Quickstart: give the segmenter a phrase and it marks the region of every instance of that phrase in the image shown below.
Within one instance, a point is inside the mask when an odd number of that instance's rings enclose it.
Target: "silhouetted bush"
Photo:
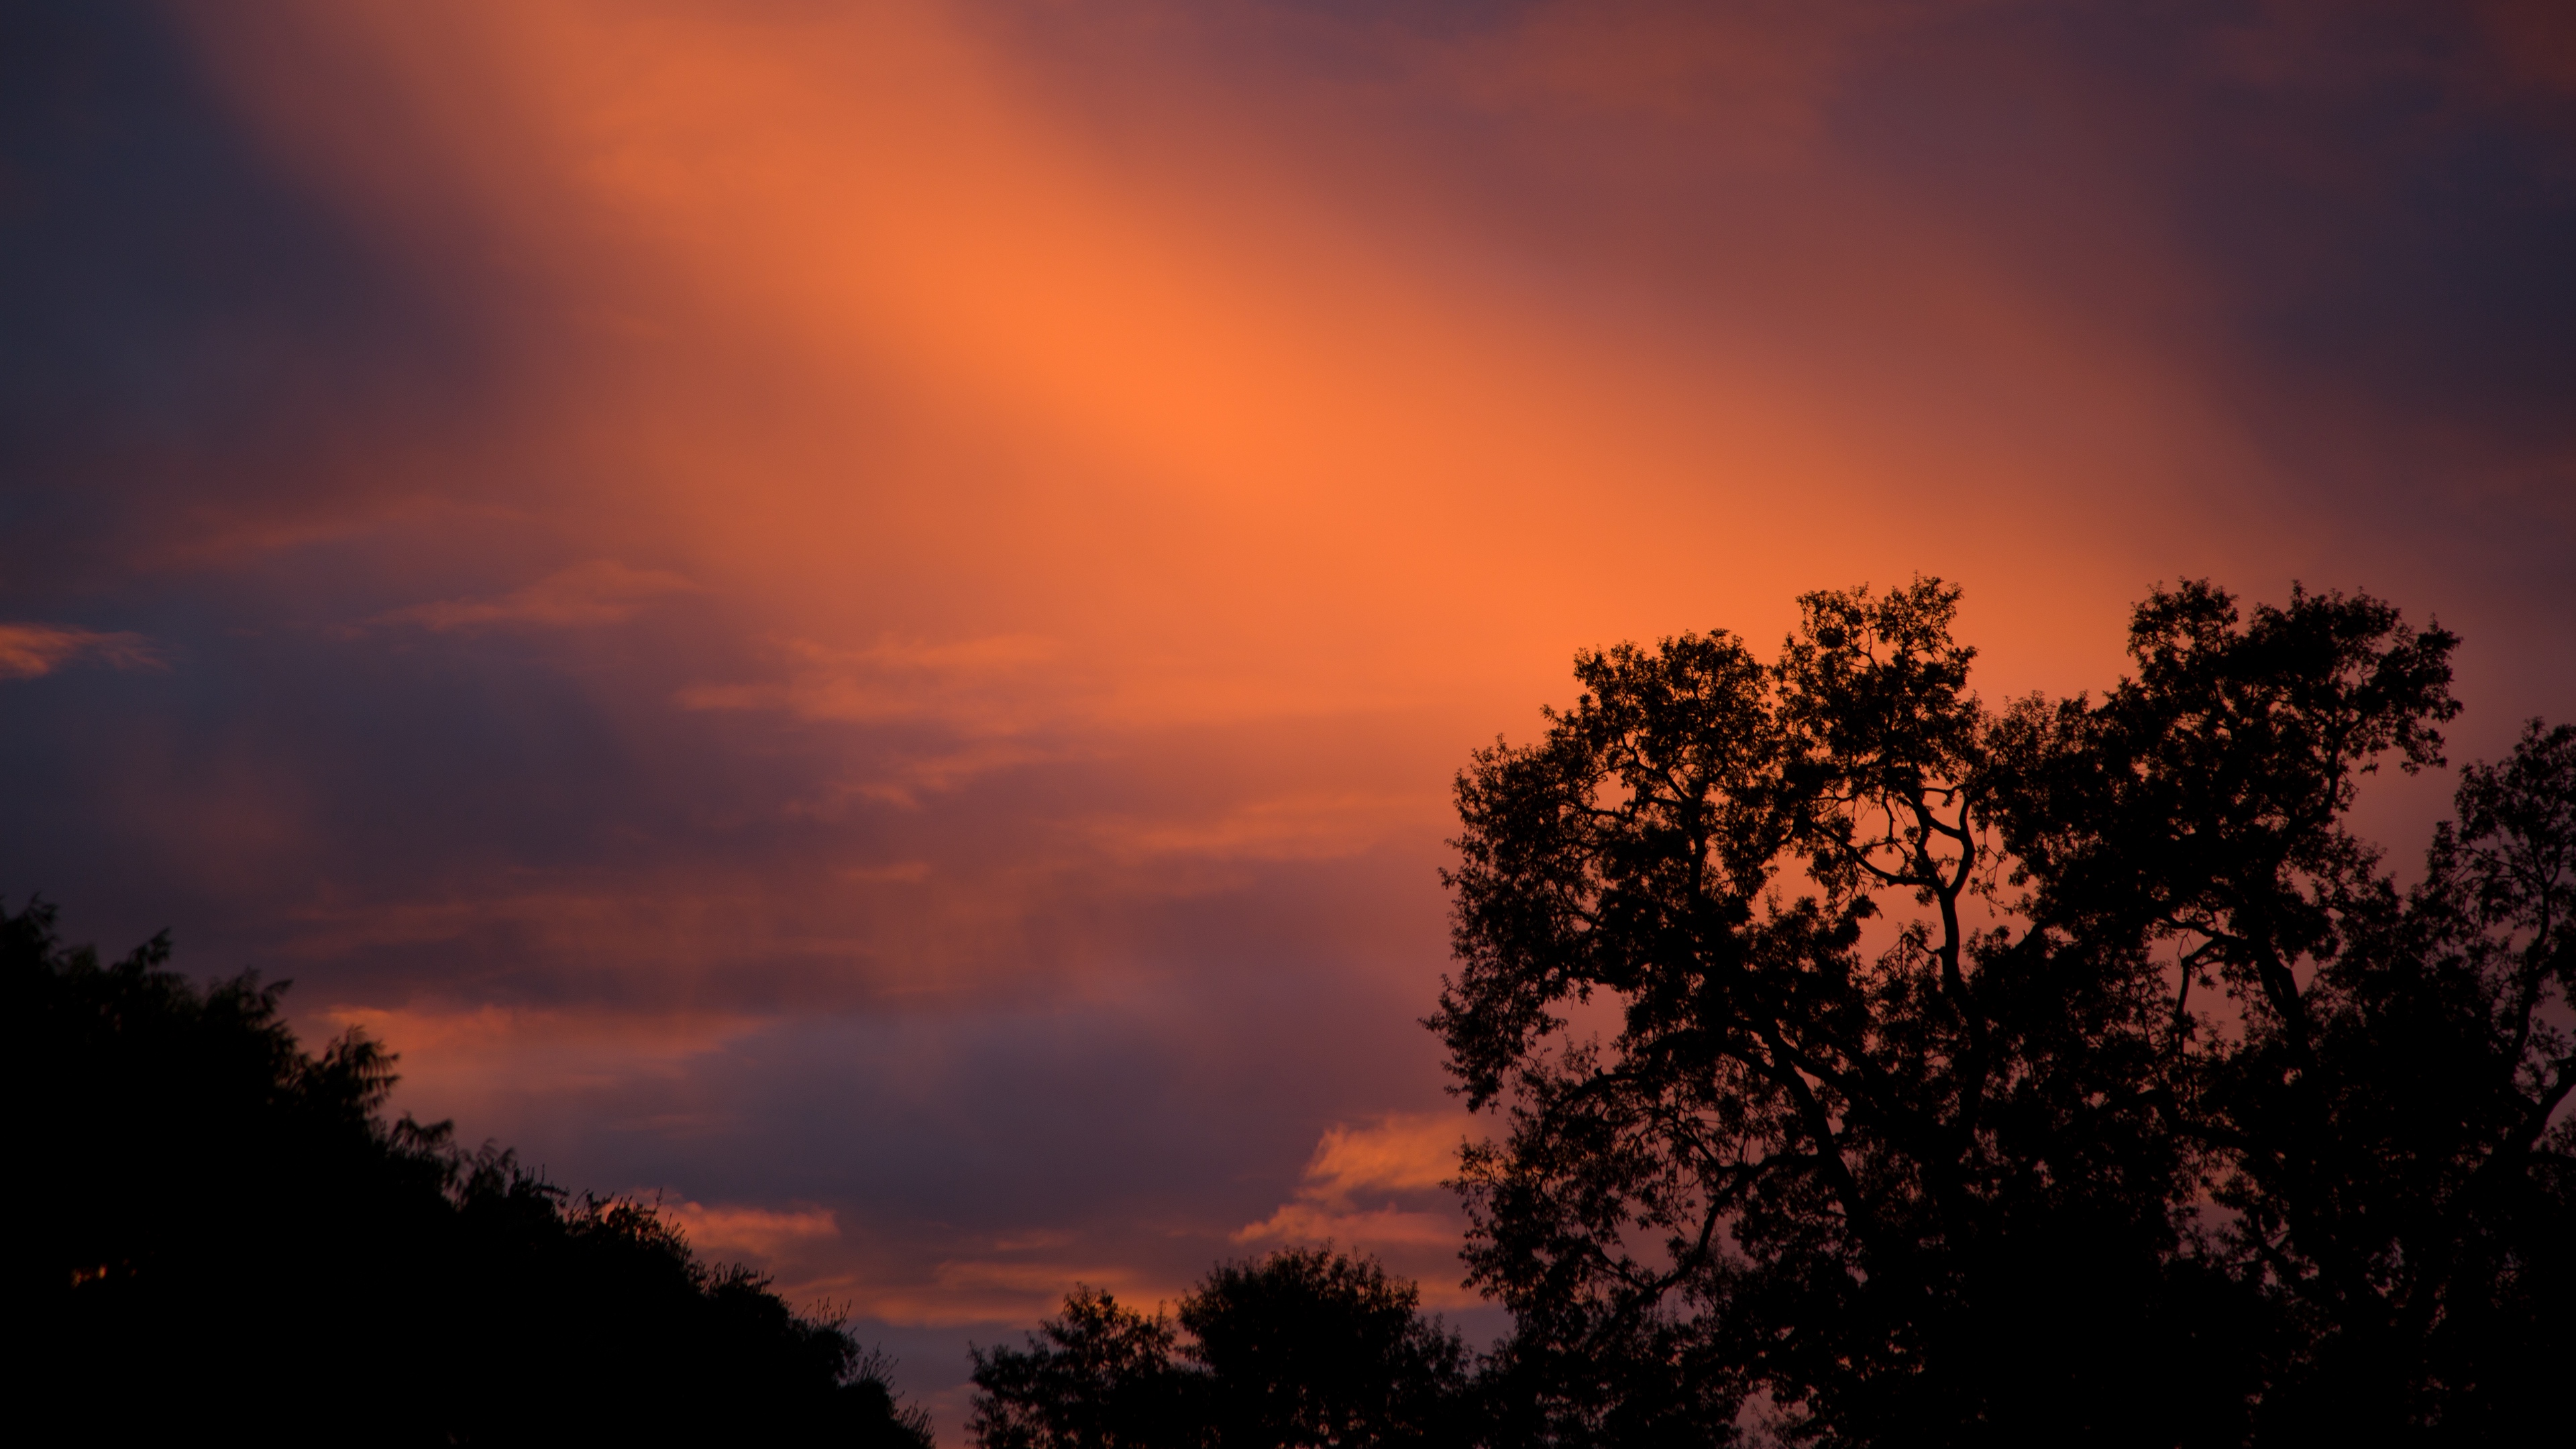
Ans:
[[[1318,1249],[1293,1249],[1248,1262],[1219,1265],[1180,1305],[1176,1320],[1123,1307],[1105,1292],[1079,1287],[1066,1298],[1063,1317],[1045,1322],[1023,1350],[1004,1347],[975,1352],[976,1402],[970,1432],[985,1449],[1185,1449],[1282,1449],[1286,1446],[1464,1445],[1475,1441],[1476,1410],[1465,1352],[1456,1336],[1420,1316],[1415,1285],[1389,1276],[1375,1260]]]
[[[447,1126],[383,1121],[392,1058],[355,1032],[308,1056],[278,1017],[278,991],[247,975],[200,990],[166,968],[168,941],[157,939],[111,967],[56,941],[52,908],[38,902],[0,920],[9,1100],[17,1106],[19,1151],[8,1268],[19,1361],[45,1412],[13,1407],[22,1424],[51,1420],[80,1442],[206,1441],[419,1444],[715,1443],[927,1446],[927,1421],[896,1404],[881,1371],[837,1325],[796,1315],[749,1269],[704,1266],[647,1204],[569,1196],[498,1151],[460,1152]]]

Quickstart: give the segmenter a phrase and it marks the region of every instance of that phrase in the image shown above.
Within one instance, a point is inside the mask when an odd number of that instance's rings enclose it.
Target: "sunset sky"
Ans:
[[[0,901],[59,900],[67,935],[118,953],[167,926],[190,973],[283,976],[307,1041],[360,1025],[402,1054],[397,1107],[509,1145],[571,1187],[662,1196],[708,1254],[767,1267],[794,1301],[842,1303],[957,1442],[968,1344],[1015,1340],[1077,1279],[1153,1302],[1226,1257],[1320,1237],[1376,1249],[1482,1337],[1500,1323],[1459,1287],[1447,1161],[1470,1130],[1421,1026],[1445,966],[1450,777],[1476,745],[1535,733],[1578,648],[1722,627],[1774,648],[1807,588],[1954,579],[1988,700],[2112,683],[2127,607],[2158,581],[2206,575],[2252,598],[2358,587],[2463,634],[2453,759],[2497,755],[2525,716],[2576,717],[2576,12],[2561,4],[1430,3],[1426,0],[734,0],[60,4],[0,11]],[[2375,785],[2363,813],[2404,868],[2449,783]]]

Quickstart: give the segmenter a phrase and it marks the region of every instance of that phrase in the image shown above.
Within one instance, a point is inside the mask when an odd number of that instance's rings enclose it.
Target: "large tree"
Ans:
[[[2569,1350],[2571,1188],[2565,1007],[2576,961],[2566,917],[2576,888],[2576,734],[2533,726],[2506,764],[2469,770],[2421,884],[2401,892],[2344,822],[2362,774],[2439,765],[2454,639],[2367,597],[2304,593],[2250,613],[2206,583],[2155,592],[2133,617],[2134,672],[2101,697],[1987,707],[1968,687],[1973,651],[1952,638],[1957,590],[1922,579],[1890,593],[1816,592],[1774,661],[1723,632],[1580,656],[1581,695],[1535,744],[1482,750],[1458,781],[1462,862],[1451,875],[1458,970],[1433,1021],[1470,1103],[1507,1113],[1508,1134],[1466,1155],[1471,1275],[1517,1315],[1507,1376],[1555,1442],[1712,1442],[1759,1421],[1784,1437],[1836,1444],[2277,1442],[2342,1432],[2476,1439],[2558,1416],[2549,1363]]]

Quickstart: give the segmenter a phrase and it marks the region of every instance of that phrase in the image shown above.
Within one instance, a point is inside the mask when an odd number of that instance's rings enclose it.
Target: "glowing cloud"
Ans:
[[[119,669],[155,668],[163,664],[160,654],[141,636],[130,632],[99,632],[73,626],[39,623],[0,623],[0,679],[23,679],[41,677],[73,661],[89,658]]]
[[[405,607],[377,616],[380,624],[414,624],[437,632],[513,625],[558,628],[616,624],[632,618],[643,603],[657,597],[698,591],[696,583],[670,572],[637,569],[611,560],[596,560],[572,566],[512,592],[498,596],[450,599]]]
[[[1443,1204],[1447,1210],[1402,1207],[1398,1201],[1441,1191],[1455,1170],[1463,1126],[1456,1113],[1389,1114],[1368,1126],[1337,1125],[1325,1131],[1303,1173],[1296,1197],[1264,1220],[1244,1226],[1233,1235],[1235,1242],[1250,1244],[1331,1241],[1367,1248],[1452,1247],[1460,1240],[1460,1221],[1453,1204]],[[1363,1198],[1378,1198],[1380,1206],[1362,1207]]]
[[[833,1210],[811,1206],[781,1210],[739,1205],[710,1206],[693,1201],[660,1204],[661,1214],[684,1230],[693,1249],[708,1258],[718,1260],[749,1259],[757,1263],[769,1261],[785,1249],[838,1238],[841,1230]]]

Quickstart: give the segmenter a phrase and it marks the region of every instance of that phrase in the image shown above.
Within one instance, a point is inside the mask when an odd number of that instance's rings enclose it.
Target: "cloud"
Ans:
[[[1380,1207],[1363,1209],[1356,1202],[1363,1195],[1411,1196],[1440,1190],[1453,1172],[1462,1135],[1455,1113],[1388,1114],[1367,1127],[1336,1125],[1325,1132],[1303,1172],[1296,1196],[1265,1220],[1245,1226],[1232,1236],[1237,1243],[1333,1241],[1367,1245],[1449,1245],[1459,1240],[1455,1213],[1405,1208],[1390,1200]]]
[[[1826,104],[1852,50],[1869,39],[1933,21],[1961,5],[1873,2],[1828,7],[1782,4],[1713,7],[1652,0],[1531,6],[1515,23],[1493,29],[1445,56],[1465,93],[1496,103],[1534,105],[1553,114],[1568,110],[1637,113],[1669,121],[1714,116],[1721,142],[1741,154],[1784,160],[1810,150],[1824,128]]]
[[[924,1277],[863,1273],[825,1277],[795,1284],[795,1290],[846,1305],[854,1314],[886,1323],[909,1326],[952,1326],[999,1323],[1027,1324],[1059,1312],[1065,1293],[1078,1283],[1107,1291],[1128,1305],[1150,1309],[1176,1300],[1188,1290],[1182,1282],[1104,1258],[1062,1258],[960,1257],[938,1261]]]
[[[1174,855],[1195,855],[1223,859],[1271,861],[1334,859],[1362,853],[1380,841],[1408,827],[1439,828],[1440,818],[1419,793],[1408,795],[1307,791],[1280,797],[1242,801],[1212,819],[1106,818],[1093,823],[1093,836],[1116,858],[1133,862]]]
[[[727,1260],[746,1257],[763,1261],[776,1257],[783,1248],[839,1238],[840,1228],[836,1215],[831,1209],[809,1206],[780,1210],[749,1206],[707,1205],[692,1201],[662,1204],[660,1214],[682,1228],[694,1249],[704,1257]]]
[[[1237,1231],[1233,1240],[1246,1244],[1331,1242],[1376,1249],[1401,1246],[1451,1246],[1461,1237],[1455,1215],[1424,1210],[1403,1210],[1391,1207],[1358,1212],[1301,1201],[1283,1204],[1271,1217]]]
[[[1010,634],[939,642],[883,640],[865,649],[836,648],[806,640],[788,641],[779,648],[789,661],[788,678],[766,682],[694,684],[678,692],[682,708],[711,711],[776,711],[807,721],[866,723],[928,718],[976,735],[1008,735],[1040,724],[1045,712],[1032,707],[1027,679],[1033,668],[1057,656],[1057,644],[1035,634]]]
[[[356,1029],[396,1053],[399,1075],[397,1108],[428,1120],[455,1119],[475,1138],[516,1103],[613,1099],[683,1079],[692,1069],[763,1029],[763,1019],[722,1011],[634,1012],[484,1006],[446,1011],[433,1006],[385,1007],[332,1003],[306,1025],[309,1037]],[[664,1140],[707,1136],[735,1125],[723,1114],[670,1114],[629,1107],[620,1122]]]
[[[2561,93],[2576,92],[2576,11],[2547,0],[2488,0],[2476,8],[2489,31],[2497,54],[2513,73],[2526,82]]]
[[[142,636],[127,632],[99,632],[73,626],[38,623],[0,623],[0,679],[39,678],[78,658],[89,657],[119,669],[153,668],[163,664],[160,655]]]
[[[1387,1115],[1374,1126],[1362,1128],[1335,1126],[1324,1134],[1304,1174],[1310,1189],[1341,1198],[1366,1189],[1405,1191],[1439,1187],[1452,1175],[1462,1135],[1454,1113]]]
[[[1444,1309],[1468,1308],[1482,1300],[1456,1277],[1456,1254],[1463,1238],[1464,1216],[1444,1182],[1454,1175],[1463,1122],[1455,1112],[1388,1113],[1363,1126],[1336,1125],[1325,1131],[1306,1165],[1294,1196],[1262,1220],[1231,1233],[1233,1243],[1254,1246],[1329,1244],[1374,1255],[1396,1271],[1416,1279],[1427,1305]]]
[[[439,632],[513,625],[548,627],[582,627],[619,623],[631,618],[646,600],[675,593],[700,591],[697,583],[670,572],[637,569],[611,560],[594,560],[567,568],[513,592],[495,596],[457,598],[414,605],[379,615],[373,622],[380,624],[411,624]]]
[[[810,797],[790,802],[786,809],[788,816],[830,822],[842,821],[862,802],[875,802],[909,810],[919,808],[923,795],[949,793],[980,777],[1000,770],[1061,761],[1066,753],[1005,742],[980,742],[958,749],[887,761],[872,775],[830,782]]]

